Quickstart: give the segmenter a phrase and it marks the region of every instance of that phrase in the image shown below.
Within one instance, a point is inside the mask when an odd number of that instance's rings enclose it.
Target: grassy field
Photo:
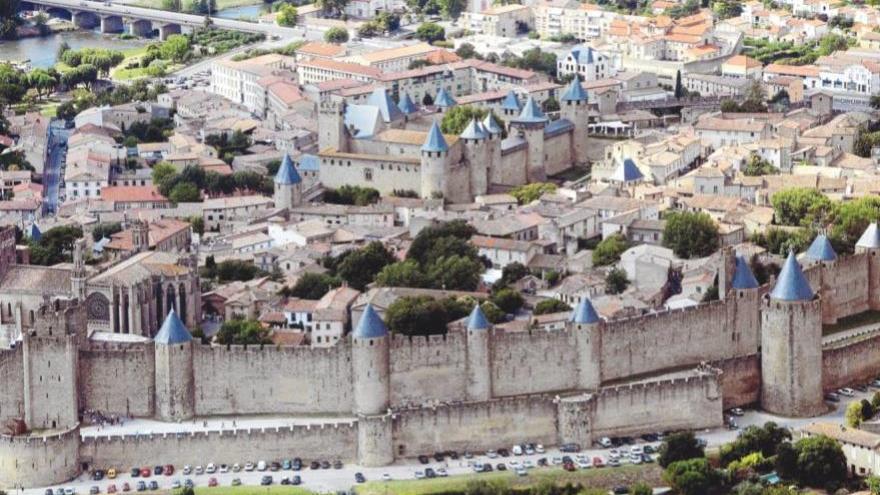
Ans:
[[[504,482],[514,486],[528,486],[550,481],[559,485],[570,483],[579,484],[586,488],[595,488],[608,489],[621,485],[629,486],[641,480],[653,486],[660,486],[661,469],[654,464],[636,466],[632,465],[615,468],[592,469],[569,472],[559,468],[529,470],[529,476],[519,477],[510,471],[440,478],[417,480],[403,480],[386,482],[378,481],[371,481],[355,488],[358,495],[429,495],[435,493],[464,490],[470,481]]]

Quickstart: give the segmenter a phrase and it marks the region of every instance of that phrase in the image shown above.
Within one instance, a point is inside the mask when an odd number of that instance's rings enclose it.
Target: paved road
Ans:
[[[366,468],[354,465],[346,465],[342,469],[316,470],[306,469],[297,473],[291,471],[273,472],[234,472],[184,476],[179,472],[171,476],[153,476],[148,479],[159,481],[160,488],[168,489],[175,480],[182,482],[189,477],[197,486],[207,486],[210,478],[215,477],[221,486],[229,486],[234,478],[239,478],[244,485],[259,485],[262,476],[271,475],[276,485],[283,476],[300,475],[305,487],[320,492],[346,490],[354,485],[354,474],[361,471],[368,480],[381,480],[385,473],[395,480],[414,479],[416,471],[422,471],[427,467],[445,467],[452,476],[472,473],[472,463],[476,461],[509,464],[514,460],[521,463],[527,459],[536,464],[539,458],[546,457],[551,463],[563,455],[557,450],[549,449],[545,454],[490,459],[485,455],[479,455],[472,459],[449,460],[422,465],[414,459],[401,460],[390,466],[375,468]],[[783,426],[798,428],[814,421],[842,423],[848,402],[870,397],[875,390],[865,393],[857,393],[855,397],[846,399],[836,404],[829,404],[828,413],[816,418],[785,418],[758,411],[746,411],[745,416],[736,419],[740,426],[761,425],[767,421],[774,421]],[[120,427],[104,427],[100,431],[95,427],[83,428],[83,435],[110,434],[157,431],[160,427],[166,429],[199,431],[228,425],[230,418],[209,420],[206,425],[200,421],[180,424],[159,423],[151,420],[133,420]],[[128,466],[121,466],[125,472],[115,480],[91,481],[85,475],[61,486],[74,488],[79,495],[87,494],[90,487],[98,486],[103,494],[111,483],[120,488],[125,481],[133,487],[140,478],[130,478]],[[695,432],[712,447],[734,440],[739,432],[723,428]],[[292,419],[255,417],[248,419],[239,419],[236,427],[273,426],[289,423]],[[591,458],[599,456],[607,460],[612,453],[609,449],[590,448],[582,453]],[[25,495],[43,495],[44,488],[25,490]],[[243,466],[248,461],[256,463],[259,459],[242,459],[239,463]],[[307,458],[307,453],[292,452],[291,456],[299,455]],[[212,461],[205,458],[204,465]],[[179,471],[183,466],[175,466]],[[652,446],[659,446],[655,441]]]
[[[43,173],[43,182],[44,214],[52,214],[56,213],[59,202],[59,191],[61,179],[63,174],[62,167],[66,158],[66,145],[70,130],[64,128],[64,122],[60,120],[54,120],[50,126],[49,143],[49,152]]]

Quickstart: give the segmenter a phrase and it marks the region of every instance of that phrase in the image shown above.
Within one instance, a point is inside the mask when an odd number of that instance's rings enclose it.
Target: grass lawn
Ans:
[[[880,311],[874,311],[871,310],[853,315],[845,318],[839,319],[837,323],[832,325],[823,325],[823,335],[828,335],[854,329],[863,326],[880,323]]]
[[[40,109],[40,113],[44,116],[51,117],[55,117],[56,113],[59,103],[55,102],[47,102],[42,105]]]
[[[661,469],[654,464],[637,466],[631,465],[612,468],[591,469],[568,472],[561,468],[539,469],[530,470],[528,476],[519,477],[510,471],[440,478],[417,480],[405,480],[385,482],[379,481],[370,481],[355,488],[358,495],[423,495],[454,491],[463,491],[469,482],[477,480],[483,481],[508,483],[512,486],[525,486],[534,485],[544,481],[550,481],[561,486],[567,483],[579,484],[586,488],[595,488],[608,489],[621,485],[629,486],[641,480],[653,486],[660,486]]]

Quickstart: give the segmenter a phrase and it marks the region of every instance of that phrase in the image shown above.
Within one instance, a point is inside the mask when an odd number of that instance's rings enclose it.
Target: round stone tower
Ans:
[[[280,209],[289,209],[293,207],[298,206],[302,203],[302,179],[300,175],[297,171],[289,155],[286,152],[274,178],[274,190],[273,195],[275,208]]]
[[[561,105],[560,112],[562,117],[570,121],[575,127],[575,131],[572,135],[573,145],[575,152],[575,161],[578,163],[587,163],[587,149],[586,149],[589,120],[588,103],[588,95],[581,85],[578,75],[576,74],[569,85],[566,91],[561,98]]]
[[[421,146],[421,196],[424,198],[430,198],[438,195],[442,196],[445,192],[445,182],[446,164],[448,160],[449,148],[436,120],[427,134],[425,143]]]
[[[474,401],[485,401],[490,399],[492,395],[491,362],[491,347],[490,342],[491,326],[480,306],[476,304],[467,320],[467,399]]]
[[[158,419],[166,421],[177,421],[191,419],[194,414],[193,344],[191,335],[172,308],[154,339],[155,355],[155,405]]]
[[[869,305],[871,309],[876,310],[880,309],[880,230],[877,223],[873,221],[866,229],[855,245],[855,252],[858,254],[865,253],[868,257],[868,283]]]
[[[527,143],[528,149],[526,166],[528,182],[546,180],[544,144],[544,130],[548,120],[532,97],[529,96],[519,115],[510,121],[510,127],[519,131]]]
[[[501,143],[504,132],[496,119],[490,111],[482,121],[482,125],[487,134],[486,144],[488,149],[489,163],[490,163],[488,172],[489,176],[489,183],[506,183],[505,180],[514,183],[525,183],[526,179],[525,174],[521,177],[509,177],[507,171],[502,167],[501,150]]]
[[[355,405],[355,412],[358,416],[358,462],[365,466],[381,466],[393,462],[392,418],[389,413],[390,391],[389,335],[386,326],[370,304],[367,304],[361,317],[352,335],[352,370]]]
[[[762,378],[761,401],[762,408],[770,412],[786,416],[812,416],[824,412],[822,381],[822,342],[821,305],[805,277],[795,257],[794,252],[790,252],[772,292],[764,298],[761,331],[761,358]]]
[[[597,390],[601,383],[601,329],[602,321],[589,299],[583,297],[569,317],[568,324],[569,329],[573,331],[578,353],[577,371],[578,375],[578,388],[586,390]]]
[[[485,130],[480,122],[474,117],[459,137],[464,142],[464,152],[470,168],[470,188],[471,196],[483,195],[488,192],[489,176],[488,178],[490,160],[489,133]]]
[[[352,335],[352,360],[354,393],[356,413],[363,414],[376,414],[385,413],[389,406],[390,397],[389,342],[390,338],[386,326],[370,304],[367,305]]]

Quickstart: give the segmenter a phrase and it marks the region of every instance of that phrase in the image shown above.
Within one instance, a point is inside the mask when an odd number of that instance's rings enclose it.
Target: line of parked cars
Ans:
[[[867,384],[859,384],[852,387],[846,387],[840,388],[833,392],[830,392],[825,395],[825,400],[829,402],[840,402],[841,397],[845,397],[850,398],[855,396],[857,392],[867,393],[871,389],[880,389],[880,377],[878,377]]]

